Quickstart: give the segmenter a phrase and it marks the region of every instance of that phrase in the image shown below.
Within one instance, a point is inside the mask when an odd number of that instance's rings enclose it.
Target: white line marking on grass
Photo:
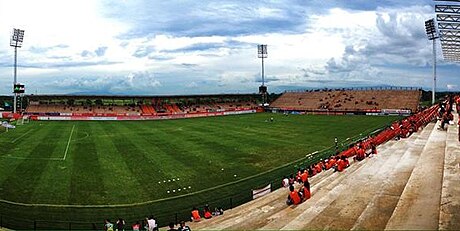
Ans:
[[[0,156],[3,158],[17,159],[24,160],[46,160],[59,161],[57,160],[61,161],[63,159],[61,158],[48,158],[32,157],[27,157],[11,156]]]
[[[86,134],[84,137],[80,138],[79,138],[72,140],[73,142],[83,140],[89,137],[90,136],[89,133],[85,132],[82,132]]]
[[[32,129],[28,131],[22,135],[11,141],[11,143],[14,143],[26,135],[34,129]]]
[[[75,126],[76,125],[73,125],[69,138],[67,144],[64,156],[62,159],[63,160],[65,160],[68,152],[68,150],[72,136]]]

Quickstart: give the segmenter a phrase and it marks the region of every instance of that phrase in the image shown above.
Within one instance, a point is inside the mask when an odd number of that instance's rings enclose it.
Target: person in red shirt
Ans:
[[[212,212],[210,210],[208,205],[207,204],[204,208],[204,217],[205,219],[209,219],[212,218]]]
[[[348,168],[349,166],[349,162],[348,158],[344,157],[343,158],[345,168]]]
[[[356,153],[357,153],[354,159],[356,161],[360,161],[364,159],[365,157],[365,149],[361,147],[358,144],[357,146]]]
[[[308,181],[308,171],[306,168],[300,176],[301,182],[304,183]]]
[[[302,193],[302,197],[303,201],[310,199],[311,195],[310,188],[310,184],[307,182],[305,182],[303,186],[300,190]]]
[[[345,167],[345,163],[343,159],[345,157],[343,157],[337,161],[336,167],[336,171],[341,172],[343,171]]]
[[[301,183],[301,180],[302,170],[299,168],[297,172],[296,179],[297,182],[300,183]]]
[[[201,217],[197,208],[195,206],[192,210],[191,215],[192,213],[192,220],[197,222],[198,221],[202,220],[201,219]]]
[[[336,162],[337,161],[335,156],[331,156],[333,157],[330,157],[329,162],[329,166],[330,164],[329,168],[333,168],[335,166]]]
[[[286,202],[287,205],[297,205],[301,203],[302,201],[301,197],[298,192],[294,190],[294,186],[292,184],[289,189],[290,189],[290,194],[289,192],[288,198]]]
[[[321,161],[315,165],[316,172],[319,173],[321,172],[323,167],[322,166],[322,162]]]

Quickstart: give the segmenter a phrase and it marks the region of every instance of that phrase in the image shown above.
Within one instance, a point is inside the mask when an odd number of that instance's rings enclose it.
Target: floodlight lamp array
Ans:
[[[429,40],[432,40],[438,38],[438,36],[436,34],[436,30],[435,26],[434,19],[430,19],[430,20],[425,21],[425,25],[426,33],[428,37]]]
[[[268,56],[267,49],[267,45],[266,45],[260,44],[262,45],[258,45],[258,58],[267,58]]]
[[[24,36],[24,30],[18,29],[14,29],[11,38],[10,42],[10,46],[17,47],[21,47],[23,42]]]
[[[436,15],[437,26],[439,30],[439,37],[441,41],[441,45],[444,59],[448,61],[460,62],[460,0],[434,0],[440,3],[435,5],[435,9]]]

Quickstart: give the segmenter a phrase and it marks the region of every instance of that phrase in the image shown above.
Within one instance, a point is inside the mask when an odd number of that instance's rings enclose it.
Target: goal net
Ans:
[[[15,127],[15,126],[11,124],[6,121],[1,121],[0,129],[0,133],[7,132],[11,129],[14,129]]]
[[[28,124],[29,122],[29,116],[24,116],[16,121],[16,125],[21,125]]]

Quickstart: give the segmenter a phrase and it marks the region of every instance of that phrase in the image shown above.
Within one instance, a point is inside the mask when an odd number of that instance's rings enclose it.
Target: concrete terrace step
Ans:
[[[444,163],[444,169],[442,190],[441,197],[441,206],[439,220],[439,230],[460,230],[460,155],[460,143],[458,140],[458,125],[450,125],[448,128],[446,143],[446,153]],[[454,122],[458,121],[458,116],[454,113]]]
[[[190,224],[192,229],[253,229],[257,228],[268,229],[281,229],[289,223],[293,223],[292,219],[286,219],[288,213],[291,218],[305,213],[305,210],[315,210],[317,215],[334,201],[328,197],[338,197],[344,188],[348,188],[352,177],[355,172],[367,172],[368,177],[373,175],[367,171],[378,168],[382,163],[377,160],[383,161],[391,157],[394,152],[403,150],[407,143],[414,142],[421,132],[413,134],[410,138],[399,141],[390,141],[379,146],[379,155],[375,158],[369,158],[363,161],[355,163],[351,162],[351,166],[342,173],[334,173],[330,170],[317,175],[310,180],[312,187],[312,198],[295,208],[286,206],[285,202],[288,192],[286,189],[279,189],[263,197],[252,201],[228,211],[222,216],[215,217],[209,220],[204,220],[200,222]],[[303,225],[307,223],[304,220]],[[367,169],[365,171],[359,169]]]
[[[369,159],[365,159],[367,160],[355,163],[351,162],[351,166],[341,173],[336,173],[327,179],[320,183],[312,186],[312,197],[307,201],[303,203],[295,208],[291,207],[286,207],[282,210],[274,214],[267,218],[264,225],[263,221],[256,226],[251,228],[256,228],[260,227],[265,230],[276,229],[280,229],[293,219],[286,219],[289,217],[293,218],[297,217],[303,213],[307,209],[315,209],[316,212],[320,212],[322,208],[327,206],[330,202],[330,198],[338,195],[337,192],[338,192],[337,188],[345,187],[347,185],[344,182],[347,178],[355,172],[369,164],[369,162],[373,162]],[[384,146],[390,147],[394,146],[398,142],[389,142]]]
[[[278,214],[279,211],[288,210],[293,208],[286,206],[285,201],[287,197],[288,193],[288,189],[279,189],[281,196],[269,204],[265,205],[265,210],[259,211],[254,211],[246,210],[250,212],[248,212],[243,216],[244,218],[240,220],[235,220],[223,223],[211,228],[214,229],[252,229],[263,226],[266,222],[271,221],[271,218],[267,218],[274,214]],[[328,182],[333,181],[338,183],[335,184],[339,184],[343,176],[334,174],[333,170],[329,170],[317,175],[322,177],[316,177],[318,176],[313,177],[310,182],[312,186],[312,198],[318,197],[315,191],[318,185],[328,184],[324,182]],[[354,167],[355,168],[360,166],[357,163]],[[271,208],[273,209],[268,210],[267,207]],[[350,167],[351,172],[353,168]]]
[[[412,143],[409,146],[400,160],[395,166],[391,173],[385,176],[386,178],[382,179],[381,183],[377,189],[373,197],[352,228],[354,230],[380,230],[384,229],[395,208],[411,174],[432,131],[434,127],[434,123],[431,123],[422,131],[420,136]]]
[[[446,132],[435,129],[430,135],[427,142],[399,200],[395,209],[386,226],[386,229],[396,229],[400,230],[415,229],[438,229],[439,223],[440,205],[445,153],[446,141]],[[436,125],[440,125],[438,120]]]
[[[367,159],[357,163],[352,163],[352,165],[342,173],[336,173],[333,178],[330,179],[330,182],[323,185],[318,185],[312,189],[314,196],[309,200],[300,205],[295,209],[290,209],[288,208],[270,217],[270,222],[261,229],[280,229],[292,222],[293,223],[299,225],[308,222],[305,220],[312,218],[314,214],[318,214],[333,201],[333,199],[339,196],[341,190],[348,187],[348,182],[351,177],[362,168],[368,168],[368,166],[373,164],[378,158],[387,158],[387,155],[382,154],[382,155],[372,159]],[[391,141],[379,147],[384,147],[379,150],[386,149],[390,152],[390,150],[395,150],[399,142]],[[284,217],[292,217],[295,219],[281,219]],[[303,217],[304,214],[308,214],[308,217]]]
[[[241,223],[247,220],[252,216],[256,216],[259,214],[266,214],[270,215],[276,211],[286,208],[285,202],[287,195],[287,189],[281,188],[265,196],[241,205],[231,210],[225,212],[224,216],[215,217],[209,220],[204,220],[200,222],[190,224],[192,229],[223,229],[236,224]],[[312,187],[312,198],[315,198],[315,191],[318,186],[322,186],[328,182],[336,179],[338,175],[334,174],[332,170],[324,171],[310,179]],[[381,145],[382,149],[393,146],[397,142],[388,142],[388,143]],[[356,164],[352,164],[346,171],[350,172],[355,168],[359,167],[360,163]],[[345,177],[340,175],[338,176]]]
[[[271,214],[267,214],[267,216],[259,217],[258,222],[251,222],[252,228],[270,229],[280,229],[285,223],[289,221],[287,217],[295,217],[303,211],[303,207],[307,204],[316,202],[321,200],[330,190],[339,185],[341,185],[341,183],[345,178],[344,174],[333,173],[327,178],[311,187],[312,195],[310,199],[300,205],[296,206],[289,207],[284,204],[283,208],[276,212]],[[353,164],[346,170],[348,173],[352,173],[363,166],[365,166],[363,162]],[[239,229],[244,227],[236,225],[231,228]],[[285,200],[288,192],[286,190],[284,197]],[[333,172],[333,169],[328,171]],[[284,203],[284,199],[283,201],[280,203]]]
[[[336,187],[340,189],[336,198],[324,198],[330,200],[330,204],[319,212],[315,211],[316,207],[316,205],[306,210],[299,216],[282,228],[286,230],[297,229],[351,229],[358,218],[367,205],[369,200],[377,192],[382,180],[403,155],[407,144],[413,142],[418,136],[418,132],[409,138],[400,141],[390,148],[383,151],[379,151],[379,155],[370,159],[368,163],[362,168],[357,171],[353,174],[347,176],[347,180],[341,183],[343,186]],[[307,210],[314,211],[313,213]],[[337,189],[330,189],[332,191]]]
[[[280,206],[285,207],[285,201],[287,193],[287,189],[281,188],[276,190],[271,193],[260,198],[256,199],[234,208],[225,212],[224,216],[213,217],[212,219],[208,220],[203,220],[199,222],[193,223],[189,226],[193,229],[216,229],[216,225],[222,228],[221,229],[226,227],[226,225],[231,225],[240,221],[240,218],[244,219],[258,213],[267,213],[271,211],[277,209],[282,209],[277,207]],[[323,172],[315,176],[310,179],[311,184],[313,185],[319,182],[333,174],[333,171],[323,171]]]

